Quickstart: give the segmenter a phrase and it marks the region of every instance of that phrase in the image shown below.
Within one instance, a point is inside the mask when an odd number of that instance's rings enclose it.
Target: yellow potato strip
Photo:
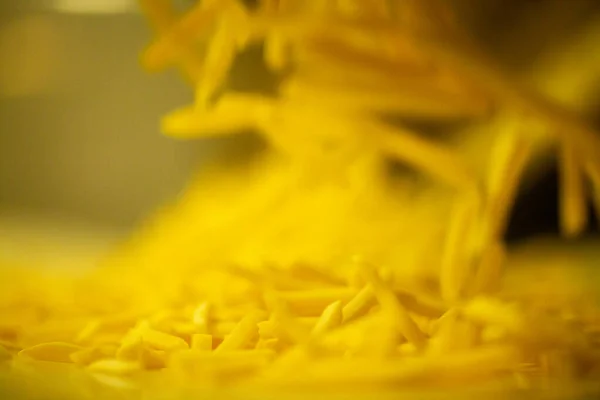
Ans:
[[[219,353],[242,349],[249,344],[250,341],[258,337],[258,323],[265,320],[266,316],[264,312],[257,312],[259,311],[251,313],[242,319],[235,327],[232,331],[217,348],[215,352]]]
[[[290,311],[299,316],[319,316],[327,305],[339,300],[345,304],[356,294],[356,290],[349,288],[334,288],[328,289],[325,288],[321,289],[306,290],[294,291],[279,291],[275,295],[288,304]]]
[[[71,355],[76,352],[82,350],[82,347],[67,343],[55,342],[43,343],[22,350],[17,354],[21,357],[26,357],[42,361],[47,361],[67,363],[73,362],[71,359]]]
[[[585,169],[588,176],[591,182],[592,189],[593,195],[593,199],[592,199],[597,220],[600,227],[600,161],[590,161],[588,160],[585,165]]]
[[[442,297],[447,303],[452,304],[460,300],[468,289],[467,285],[469,278],[472,274],[473,253],[469,246],[471,242],[469,235],[473,230],[475,221],[479,211],[478,206],[479,201],[477,194],[473,194],[469,193],[455,200],[455,206],[452,211],[449,223],[443,250],[442,255],[440,275],[440,288]]]
[[[371,272],[367,272],[370,283],[373,287],[377,300],[381,306],[384,313],[389,320],[407,340],[419,348],[425,347],[425,335],[421,332],[404,307],[398,300],[397,296],[388,288],[385,285],[377,275]]]
[[[344,323],[345,323],[359,317],[362,317],[375,303],[375,294],[372,287],[369,284],[362,289],[344,306],[342,310],[343,318]]]
[[[343,319],[342,312],[342,301],[336,301],[325,308],[321,316],[316,323],[312,331],[312,335],[317,336],[321,335],[325,332],[334,328],[335,328],[341,324]]]
[[[495,143],[494,149],[490,159],[487,181],[487,194],[488,198],[486,218],[484,222],[486,229],[483,234],[485,240],[495,241],[501,238],[506,228],[508,217],[517,193],[519,182],[532,152],[532,145],[526,138],[522,137],[518,127],[509,126],[504,126]]]
[[[170,335],[156,330],[148,329],[147,331],[143,332],[141,336],[143,343],[156,349],[161,350],[169,351],[185,349],[189,348],[188,344],[182,339],[176,336]]]
[[[142,57],[142,61],[145,66],[150,69],[159,69],[176,60],[195,39],[207,34],[219,16],[227,2],[218,2],[210,7],[205,7],[200,2],[185,14],[184,17],[170,27],[166,33],[162,35],[159,39],[146,50]]]
[[[572,238],[578,236],[585,230],[587,223],[587,207],[584,190],[583,172],[581,166],[578,156],[572,144],[569,140],[563,140],[560,146],[559,168],[560,172],[560,221],[561,231],[564,236],[568,238]]]

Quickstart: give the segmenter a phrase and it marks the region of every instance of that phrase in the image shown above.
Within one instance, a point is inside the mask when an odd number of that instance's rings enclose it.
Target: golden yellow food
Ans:
[[[419,398],[529,395],[568,398],[597,391],[600,378],[600,283],[588,266],[594,255],[577,258],[566,252],[549,252],[557,243],[543,242],[508,251],[503,240],[509,215],[524,172],[550,149],[559,155],[561,174],[561,227],[565,242],[579,236],[588,224],[585,200],[591,198],[600,213],[600,139],[594,131],[571,112],[500,73],[468,42],[442,1],[326,0],[260,0],[253,8],[237,0],[203,0],[181,14],[166,0],[140,1],[157,34],[141,58],[147,70],[178,67],[195,90],[195,103],[163,117],[163,131],[177,138],[235,135],[251,129],[265,138],[269,149],[250,165],[202,170],[175,203],[164,208],[94,272],[81,276],[4,267],[0,303],[0,384],[22,393],[55,393],[58,398],[191,398],[197,396],[272,398],[356,396],[363,399],[403,395]],[[227,74],[238,54],[261,45],[266,66],[278,77],[278,93],[237,92],[228,87]],[[441,121],[472,120],[469,130],[446,138],[429,139],[402,122],[412,118]],[[387,167],[391,160],[403,165],[412,172],[392,175]]]

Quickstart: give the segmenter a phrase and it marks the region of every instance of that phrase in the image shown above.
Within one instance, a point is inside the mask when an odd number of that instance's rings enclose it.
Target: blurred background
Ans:
[[[148,75],[139,67],[138,56],[151,39],[151,34],[137,8],[136,0],[0,0],[0,251],[18,253],[25,245],[29,254],[42,253],[41,246],[57,255],[61,235],[78,238],[82,245],[104,247],[134,226],[155,208],[177,195],[196,166],[218,151],[236,147],[231,142],[213,141],[181,142],[162,136],[159,131],[159,117],[168,111],[191,101],[192,92],[175,73]],[[462,23],[502,67],[577,111],[598,127],[600,120],[600,2],[596,0],[453,0]],[[510,228],[509,238],[517,239],[541,232],[557,231],[556,174],[551,167],[544,177],[520,198]],[[242,66],[241,71],[251,71],[236,78],[240,83],[257,80],[253,70]],[[37,247],[31,247],[37,236]]]
[[[144,21],[136,11],[136,0],[3,1],[0,34],[0,202],[3,208],[25,213],[51,213],[111,226],[129,227],[158,204],[181,189],[195,161],[201,156],[202,148],[193,143],[176,142],[159,134],[159,117],[166,112],[191,100],[191,92],[175,74],[146,75],[140,68],[137,57],[152,38]]]

